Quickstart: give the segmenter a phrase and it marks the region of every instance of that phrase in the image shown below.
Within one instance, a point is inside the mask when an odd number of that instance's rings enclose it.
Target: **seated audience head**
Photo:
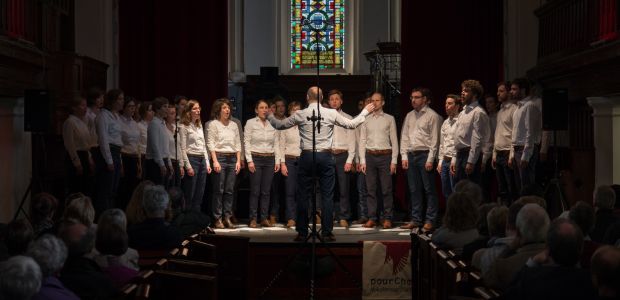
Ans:
[[[95,238],[95,232],[93,227],[88,227],[77,220],[71,219],[64,220],[59,229],[58,235],[65,243],[68,249],[68,253],[69,257],[80,257],[91,252],[94,246]]]
[[[146,219],[142,203],[144,194],[144,189],[149,186],[153,186],[154,184],[153,182],[148,180],[144,180],[135,188],[133,192],[130,200],[125,210],[127,220],[128,224],[135,224],[140,223]]]
[[[168,190],[169,197],[170,201],[170,206],[174,215],[184,210],[185,206],[185,200],[183,190],[179,187],[171,186]]]
[[[98,252],[104,255],[108,255],[119,256],[123,255],[128,249],[128,235],[125,229],[120,226],[116,224],[110,224],[105,226],[98,226],[96,234],[96,241],[95,246]]]
[[[479,185],[469,180],[464,179],[466,180],[461,180],[456,184],[454,188],[455,192],[463,192],[467,194],[475,201],[476,205],[480,205],[481,204],[483,199],[483,195],[482,190]]]
[[[63,219],[74,219],[79,221],[88,227],[92,226],[94,222],[95,216],[95,211],[91,201],[90,197],[82,195],[82,197],[78,197],[71,200],[66,207],[63,214]]]
[[[147,218],[164,218],[167,209],[169,204],[169,197],[167,192],[163,186],[159,185],[151,186],[145,188],[144,192],[143,203],[144,210]]]
[[[515,201],[509,208],[506,222],[506,231],[507,235],[516,235],[517,230],[516,226],[516,222],[517,216],[519,212],[524,205],[524,204],[517,201]]]
[[[516,223],[517,231],[517,235],[519,238],[520,245],[523,245],[533,243],[541,243],[546,241],[548,231],[550,222],[549,217],[544,208],[537,204],[530,203],[523,206],[517,215]]]
[[[34,235],[33,229],[30,223],[27,219],[23,218],[14,221],[8,224],[5,240],[6,247],[10,256],[19,255],[24,253],[35,236]]]
[[[478,219],[478,212],[477,205],[469,194],[462,192],[454,192],[449,198],[447,202],[446,212],[443,219],[443,226],[454,232],[469,230],[470,229],[476,228],[476,223]]]
[[[487,221],[487,216],[489,212],[490,211],[494,208],[498,206],[496,203],[487,203],[480,205],[478,208],[478,217],[477,226],[479,234],[483,236],[490,236],[489,231],[489,225]]]
[[[216,100],[215,100],[213,104],[212,105],[211,114],[211,118],[214,120],[218,120],[222,121],[226,120],[230,120],[232,115],[232,105],[230,100],[226,98],[221,98]]]
[[[594,226],[595,222],[595,213],[593,207],[589,204],[583,201],[578,201],[571,209],[569,213],[569,219],[575,223],[581,230],[584,236],[588,236],[592,230]]]
[[[494,237],[502,237],[506,236],[506,232],[507,222],[509,210],[506,206],[496,206],[491,209],[486,216],[488,227],[489,236]]]
[[[593,199],[594,197],[594,206],[598,209],[613,209],[615,205],[616,199],[616,194],[611,186],[606,185],[598,186],[594,192]]]
[[[579,227],[573,222],[569,220],[561,218],[557,218],[550,226],[547,236],[547,246],[550,258],[553,259],[553,262],[561,266],[571,267],[576,265],[579,262],[583,248],[583,241],[584,237]]]
[[[127,227],[127,219],[125,214],[122,210],[117,208],[107,210],[102,213],[98,220],[98,228],[102,226],[115,225],[119,226],[125,231]]]
[[[0,263],[0,299],[13,300],[29,300],[38,292],[41,287],[42,281],[42,276],[40,268],[33,258],[25,256],[14,256]]]
[[[594,253],[591,259],[591,268],[590,266],[593,284],[598,289],[600,297],[607,297],[610,299],[620,296],[620,248],[606,245],[597,249]]]
[[[64,242],[58,238],[50,234],[46,234],[32,242],[27,251],[27,255],[33,258],[38,264],[41,270],[41,272],[44,278],[51,276],[58,275],[66,260],[68,255],[68,249]]]
[[[517,202],[524,204],[531,204],[529,203],[537,204],[543,208],[546,209],[546,202],[544,198],[537,196],[531,195],[529,196],[523,196],[518,199]]]
[[[58,206],[58,200],[52,195],[48,193],[43,192],[36,195],[32,198],[30,209],[30,216],[31,220],[35,225],[47,221],[52,221]]]

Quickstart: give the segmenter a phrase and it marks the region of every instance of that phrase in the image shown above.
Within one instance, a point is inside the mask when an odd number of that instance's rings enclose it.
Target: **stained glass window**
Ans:
[[[320,48],[320,62],[319,67],[322,69],[335,69],[344,68],[344,57],[345,51],[344,47],[345,29],[345,9],[344,0],[291,0],[291,69],[315,69],[317,60],[316,55],[316,47]]]

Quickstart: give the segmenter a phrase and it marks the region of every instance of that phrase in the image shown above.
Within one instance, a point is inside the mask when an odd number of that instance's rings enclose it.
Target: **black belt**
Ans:
[[[410,151],[410,153],[411,153],[415,156],[424,154],[428,154],[429,152],[429,150],[413,150],[415,151]]]
[[[319,153],[331,153],[331,149],[317,149],[316,152]],[[302,150],[302,153],[311,153],[314,151],[310,150]]]
[[[459,149],[458,148],[457,153],[466,153],[470,152],[471,148],[469,147],[464,147],[466,148]]]

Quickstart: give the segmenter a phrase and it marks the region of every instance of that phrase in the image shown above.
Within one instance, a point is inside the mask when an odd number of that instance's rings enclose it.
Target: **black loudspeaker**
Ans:
[[[568,93],[567,89],[544,89],[542,97],[542,104],[543,126],[543,130],[568,130]]]
[[[261,79],[263,83],[276,83],[278,82],[279,68],[277,67],[260,67],[260,73]]]
[[[50,130],[51,120],[50,115],[51,107],[50,96],[48,90],[25,90],[24,97],[24,128],[26,132],[46,132]]]

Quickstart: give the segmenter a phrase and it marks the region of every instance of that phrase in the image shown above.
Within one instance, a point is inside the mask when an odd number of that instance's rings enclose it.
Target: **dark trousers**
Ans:
[[[207,175],[206,160],[204,156],[200,156],[188,155],[189,162],[194,172],[194,176],[190,176],[186,173],[182,181],[182,185],[185,198],[187,204],[187,208],[200,212],[206,187]]]
[[[469,150],[457,150],[456,172],[455,179],[455,184],[457,184],[460,180],[467,179],[477,184],[480,184],[480,170],[482,158],[482,154],[481,152],[476,162],[473,167],[473,172],[470,174],[466,174],[465,170],[467,163],[469,154]]]
[[[165,185],[168,179],[169,175],[168,159],[164,157],[163,161],[166,168],[166,174],[162,175],[160,170],[160,166],[152,159],[146,159],[145,168],[145,179],[152,181],[156,185]]]
[[[430,171],[426,171],[425,166],[428,156],[428,152],[418,154],[408,153],[409,166],[407,172],[408,184],[410,193],[411,219],[413,223],[420,225],[423,221],[426,223],[435,224],[438,210],[438,200],[435,187],[435,167]],[[424,196],[426,196],[427,202],[425,215],[422,213]]]
[[[309,151],[302,151],[299,165],[298,184],[299,198],[297,202],[297,211],[296,230],[300,235],[308,235],[308,207],[313,191],[314,168],[316,168],[316,175],[319,180],[319,185],[321,193],[322,210],[321,217],[322,217],[321,230],[323,234],[331,233],[333,229],[333,197],[335,182],[335,164],[332,154],[328,152],[316,152],[316,164],[313,160],[313,153]]]
[[[295,220],[298,194],[297,191],[298,168],[299,158],[286,158],[285,162],[288,172],[288,176],[284,176],[284,181],[286,193],[286,205],[285,216],[287,220]]]
[[[367,193],[366,182],[366,177],[364,173],[360,172],[357,175],[357,180],[358,202],[358,219],[368,219]]]
[[[274,163],[275,165],[274,157],[266,157],[254,156],[253,161],[255,168],[255,172],[250,174],[250,198],[249,218],[252,219],[262,220],[268,217],[269,204],[270,200],[271,186],[274,173]],[[259,200],[260,202],[260,211],[258,212]]]
[[[66,156],[65,162],[67,174],[67,188],[69,193],[75,193],[80,192],[88,196],[92,196],[93,180],[93,171],[90,164],[88,157],[89,157],[89,151],[77,151],[77,155],[80,161],[82,168],[82,174],[80,175],[77,174],[77,170],[71,161],[68,154]]]
[[[514,156],[513,167],[515,170],[515,180],[518,194],[521,195],[524,188],[536,183],[536,167],[538,160],[540,147],[534,146],[533,153],[529,159],[528,164],[525,168],[521,168],[521,160],[523,152],[522,148],[519,149],[515,148],[514,152]]]
[[[338,154],[334,155],[335,165],[336,179],[336,183],[338,187],[338,198],[334,198],[339,200],[339,207],[338,218],[341,220],[349,220],[351,217],[351,209],[349,193],[350,189],[350,172],[345,172],[344,168],[348,156],[348,152]]]
[[[508,167],[509,156],[509,152],[498,152],[496,158],[496,172],[498,187],[498,193],[501,200],[503,204],[509,205],[516,199],[517,195],[517,190],[515,180],[515,175],[514,164],[512,168]]]
[[[217,157],[219,163],[221,167],[220,173],[213,173],[212,179],[213,193],[213,199],[212,208],[213,214],[216,220],[222,217],[228,218],[232,215],[233,195],[234,187],[237,176],[235,172],[236,156],[232,155],[222,155],[218,154]]]
[[[278,172],[273,175],[271,187],[270,197],[269,214],[279,218],[280,214],[280,204],[282,192],[284,177],[281,173],[282,172]]]
[[[137,156],[133,156],[125,154],[121,154],[123,165],[123,176],[120,181],[119,188],[119,195],[117,199],[116,207],[123,209],[127,206],[133,192],[133,191],[140,181],[138,177],[139,159]]]
[[[383,217],[391,221],[393,214],[392,177],[390,173],[391,155],[372,155],[368,153],[366,155],[366,177],[368,213],[369,220],[378,221],[377,214],[378,214],[377,210],[379,201],[383,202]],[[377,196],[377,179],[379,180],[382,193],[380,201]]]
[[[93,204],[97,217],[104,211],[114,206],[120,178],[121,160],[120,152],[121,148],[120,146],[110,145],[110,150],[113,161],[114,170],[112,171],[108,170],[107,164],[104,159],[101,151],[97,151],[98,154],[95,159],[97,174],[97,186],[96,199]]]
[[[454,176],[451,175],[450,170],[451,160],[444,160],[442,161],[440,177],[441,176],[442,191],[445,199],[447,200],[453,192],[454,190],[454,186],[455,182],[454,180]]]

